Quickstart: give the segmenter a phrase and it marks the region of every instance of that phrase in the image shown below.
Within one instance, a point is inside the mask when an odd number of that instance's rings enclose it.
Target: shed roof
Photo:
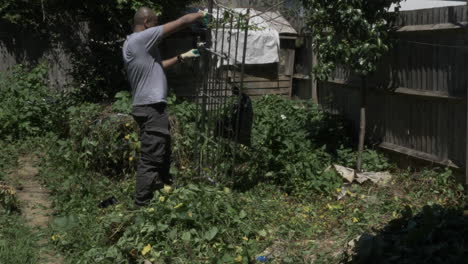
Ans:
[[[265,12],[260,14],[260,17],[264,19],[269,25],[269,26],[275,30],[280,34],[296,35],[298,34],[297,32],[287,20],[278,12],[274,12],[268,11],[270,12]]]
[[[466,0],[454,0],[450,1],[438,0],[407,0],[401,2],[401,6],[400,11],[405,11],[423,9],[435,8],[439,7],[456,6],[465,5],[467,4]],[[389,10],[393,12],[395,9],[396,4],[392,4],[392,5]]]
[[[234,11],[238,13],[245,14],[249,11],[250,13],[250,25],[255,25],[265,29],[275,30],[280,35],[284,34],[291,35],[298,35],[297,31],[293,28],[291,24],[282,16],[280,12],[274,11],[268,11],[264,12],[251,8],[233,8],[233,12]]]

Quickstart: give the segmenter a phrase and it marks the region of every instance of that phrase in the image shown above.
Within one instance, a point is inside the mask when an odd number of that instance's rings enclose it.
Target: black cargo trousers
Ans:
[[[157,103],[157,104],[134,106],[131,114],[140,127],[140,132],[139,137],[141,144],[140,158],[137,167],[135,200],[135,204],[141,206],[147,205],[152,198],[156,190],[163,188],[164,184],[170,185],[173,182],[169,172],[171,161],[171,143],[170,130],[169,115],[167,111],[167,107],[165,103]]]

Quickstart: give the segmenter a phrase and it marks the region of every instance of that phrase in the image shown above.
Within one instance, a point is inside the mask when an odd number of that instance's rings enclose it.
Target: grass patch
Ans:
[[[0,215],[0,263],[15,263],[34,264],[39,263],[39,253],[37,245],[38,237],[31,229],[23,224],[24,220],[18,215]]]

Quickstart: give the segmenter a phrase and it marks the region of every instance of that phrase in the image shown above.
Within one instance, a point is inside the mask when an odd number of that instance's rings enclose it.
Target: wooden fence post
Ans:
[[[318,90],[317,92],[318,86],[317,78],[313,72],[313,69],[316,67],[317,63],[317,56],[316,52],[313,48],[313,44],[312,37],[310,37],[308,48],[310,49],[312,57],[311,55],[312,62],[311,65],[310,72],[311,80],[310,78],[311,83],[311,87],[312,91],[311,92],[312,102],[315,104],[319,104],[318,95]]]
[[[361,78],[360,103],[360,119],[359,138],[358,151],[357,166],[357,170],[358,172],[362,172],[362,156],[364,149],[365,144],[366,122],[367,99],[367,76],[362,76]]]

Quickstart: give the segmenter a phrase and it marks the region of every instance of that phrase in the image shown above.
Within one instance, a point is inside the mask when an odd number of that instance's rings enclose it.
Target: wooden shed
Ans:
[[[278,12],[260,12],[260,16],[266,21],[267,21],[270,27],[279,33],[280,42],[279,57],[279,63],[263,64],[249,64],[245,66],[244,93],[254,98],[256,97],[269,94],[275,94],[289,97],[291,96],[295,59],[295,47],[298,34],[288,21]]]
[[[273,29],[279,33],[280,44],[279,51],[279,62],[266,64],[246,64],[245,68],[244,91],[248,96],[255,97],[268,94],[276,94],[291,97],[293,75],[293,71],[295,60],[295,44],[298,34],[286,19],[279,12],[263,12],[257,11],[258,16],[262,17],[268,24]],[[168,78],[169,88],[179,97],[192,98],[196,96],[197,75],[201,74],[196,62],[190,62],[183,64],[179,64],[167,70],[166,74]],[[169,58],[188,50],[196,47],[198,34],[188,29],[175,34],[164,40],[161,46],[161,50],[164,58]],[[232,69],[228,69],[228,74],[234,82],[240,81],[238,72],[234,73]]]

